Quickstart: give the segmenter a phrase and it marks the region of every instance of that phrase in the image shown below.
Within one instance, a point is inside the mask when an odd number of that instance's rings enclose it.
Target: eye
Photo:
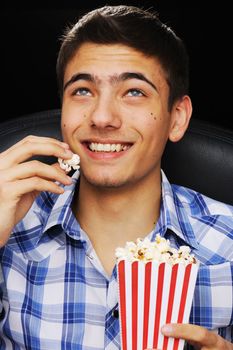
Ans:
[[[145,96],[145,94],[139,89],[131,89],[127,91],[126,95],[132,97],[138,97]]]
[[[72,94],[74,95],[83,96],[91,96],[91,93],[89,89],[84,87],[80,87],[82,88],[78,88],[74,90]]]

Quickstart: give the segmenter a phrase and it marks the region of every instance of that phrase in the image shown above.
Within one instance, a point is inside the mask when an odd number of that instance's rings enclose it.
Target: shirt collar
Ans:
[[[156,226],[155,231],[159,230],[161,235],[165,235],[167,230],[169,229],[187,244],[195,248],[199,247],[195,237],[186,208],[186,204],[182,202],[176,191],[176,186],[170,184],[164,172],[161,170],[162,201],[161,202],[160,216]],[[43,233],[47,231],[51,227],[55,225],[61,225],[65,232],[71,237],[75,239],[82,239],[81,234],[82,230],[77,222],[71,209],[71,205],[76,186],[79,177],[79,173],[77,170],[72,177],[72,183],[70,186],[66,186],[64,194],[59,196],[58,197],[48,218],[46,225],[44,226]]]
[[[161,170],[162,180],[162,199],[161,203],[160,216],[151,239],[154,239],[156,234],[160,233],[163,237],[169,229],[170,230],[183,241],[187,244],[194,248],[198,248],[198,244],[191,225],[189,216],[187,212],[186,203],[182,202],[176,190],[177,186],[170,184],[164,172]]]
[[[59,195],[48,193],[43,193],[38,197],[33,206],[22,222],[17,225],[14,231],[15,235],[12,235],[8,243],[14,250],[20,251],[25,253],[33,250],[41,243],[47,243],[53,238],[48,238],[47,232],[54,227],[61,227],[54,230],[57,236],[57,243],[60,244],[65,240],[59,238],[59,234],[64,232],[69,236],[76,240],[86,241],[86,238],[77,221],[71,209],[71,205],[79,176],[79,170],[72,175],[72,184],[64,187],[65,191],[63,194]],[[185,208],[186,204],[182,202],[177,193],[175,185],[171,185],[168,180],[162,170],[162,197],[160,215],[158,222],[152,235],[151,239],[155,238],[156,233],[160,233],[163,237],[169,229],[187,244],[194,248],[198,247],[188,214]]]
[[[58,196],[50,213],[48,217],[47,216],[47,221],[42,230],[42,234],[46,232],[52,227],[56,225],[60,225],[67,234],[74,239],[81,239],[81,229],[73,213],[72,208],[72,202],[73,198],[76,188],[79,177],[79,171],[76,171],[72,177],[72,184],[64,187],[65,191],[63,194]]]

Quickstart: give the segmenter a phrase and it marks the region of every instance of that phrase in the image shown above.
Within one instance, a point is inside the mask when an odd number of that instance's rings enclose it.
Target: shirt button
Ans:
[[[112,313],[112,316],[117,319],[119,318],[119,313],[118,309],[114,309]]]

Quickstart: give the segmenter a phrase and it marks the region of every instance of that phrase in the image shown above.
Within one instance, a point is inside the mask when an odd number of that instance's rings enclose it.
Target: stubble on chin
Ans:
[[[97,175],[88,174],[82,173],[81,176],[81,182],[85,183],[97,189],[102,189],[100,190],[109,189],[118,189],[123,188],[131,183],[132,182],[125,179],[122,179],[115,177],[117,176],[102,174],[97,176]]]
[[[95,177],[84,177],[84,181],[90,185],[96,188],[103,189],[111,189],[120,188],[124,186],[125,184],[126,183],[122,182],[116,180],[114,181],[113,179],[109,178],[100,178],[96,179]]]

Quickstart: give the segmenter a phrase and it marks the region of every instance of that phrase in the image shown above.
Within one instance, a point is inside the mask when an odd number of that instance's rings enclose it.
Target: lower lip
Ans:
[[[129,149],[125,151],[117,152],[96,152],[90,151],[85,145],[84,147],[85,151],[90,158],[97,160],[108,160],[117,159],[123,156],[127,153]]]

